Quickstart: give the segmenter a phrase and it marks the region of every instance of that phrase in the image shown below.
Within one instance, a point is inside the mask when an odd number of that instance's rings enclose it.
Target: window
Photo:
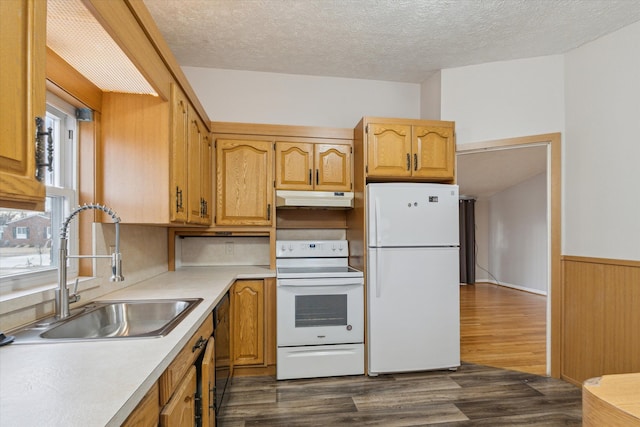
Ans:
[[[52,129],[54,156],[52,171],[45,173],[46,195],[44,212],[8,209],[0,208],[0,290],[4,291],[26,289],[48,283],[55,283],[57,279],[56,271],[58,264],[58,231],[66,215],[77,203],[76,189],[77,185],[77,153],[75,108],[54,95],[48,93],[45,127]],[[77,226],[71,223],[69,249],[74,252],[77,247]],[[69,279],[77,274],[77,260],[72,259],[69,268]]]
[[[29,228],[27,227],[16,227],[15,230],[15,238],[18,239],[28,239],[29,235]]]

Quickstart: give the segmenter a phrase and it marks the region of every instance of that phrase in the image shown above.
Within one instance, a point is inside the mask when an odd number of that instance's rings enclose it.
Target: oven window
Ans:
[[[309,327],[336,326],[347,325],[347,294],[340,294],[338,295],[299,295],[295,297],[295,327]]]

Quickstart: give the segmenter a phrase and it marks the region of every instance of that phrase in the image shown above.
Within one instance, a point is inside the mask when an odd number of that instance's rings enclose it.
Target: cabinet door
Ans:
[[[188,117],[189,113],[188,100],[182,91],[174,84],[172,84],[171,119],[171,164],[170,179],[171,185],[170,192],[171,196],[170,201],[170,220],[173,222],[187,222],[187,173],[188,167],[187,156],[187,152],[189,132],[189,121]]]
[[[213,216],[212,213],[214,207],[212,203],[212,171],[211,167],[213,154],[211,136],[205,128],[201,143],[200,163],[201,191],[202,204],[201,221],[202,224],[211,225]]]
[[[315,144],[314,161],[315,171],[315,190],[326,191],[350,191],[352,182],[351,177],[351,146],[346,144]]]
[[[367,129],[367,175],[370,177],[406,177],[411,176],[411,127],[407,125],[380,124],[370,123]]]
[[[231,294],[232,331],[233,365],[264,365],[265,336],[265,317],[264,313],[265,303],[264,280],[238,280],[233,286]]]
[[[201,413],[202,427],[215,427],[215,344],[214,339],[212,336],[208,341],[204,354],[201,366],[201,397],[202,411]]]
[[[203,222],[202,217],[202,208],[201,185],[202,184],[200,167],[203,133],[203,126],[198,117],[191,117],[189,123],[188,156],[188,222],[194,224],[199,224]]]
[[[217,201],[216,210],[216,225],[271,225],[272,221],[273,181],[272,162],[273,154],[272,141],[259,140],[219,139],[216,142],[216,168],[217,174],[216,197]]]
[[[313,144],[309,143],[291,142],[276,142],[276,188],[288,190],[313,190]]]
[[[2,71],[0,75],[0,171],[0,206],[21,209],[44,210],[45,185],[35,179],[35,117],[45,118],[45,87],[46,1],[32,0],[1,0],[0,5],[0,56]]]
[[[187,373],[174,394],[162,411],[160,415],[160,427],[193,427],[195,423],[196,406],[195,405],[195,396],[197,387],[196,366],[191,366]]]
[[[439,179],[454,179],[455,150],[453,132],[452,128],[442,127],[420,127],[416,126],[413,130],[413,139],[412,148],[413,154],[412,165],[412,172],[414,177],[421,177]]]
[[[159,420],[159,390],[157,382],[146,395],[139,404],[129,416],[122,425],[122,427],[157,427]]]

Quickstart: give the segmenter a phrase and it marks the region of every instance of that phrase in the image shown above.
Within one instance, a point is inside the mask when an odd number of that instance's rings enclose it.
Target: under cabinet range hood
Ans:
[[[276,190],[276,207],[291,207],[324,208],[343,209],[352,208],[354,196],[353,192],[336,192],[314,191],[298,191]]]

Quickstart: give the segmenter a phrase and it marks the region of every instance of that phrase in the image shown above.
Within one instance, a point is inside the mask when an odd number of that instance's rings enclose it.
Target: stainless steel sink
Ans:
[[[104,301],[94,302],[82,307],[81,311],[64,320],[49,324],[40,322],[24,328],[14,333],[16,338],[14,343],[40,343],[66,341],[162,337],[167,335],[203,299],[183,299],[169,300],[155,299],[151,300]]]

